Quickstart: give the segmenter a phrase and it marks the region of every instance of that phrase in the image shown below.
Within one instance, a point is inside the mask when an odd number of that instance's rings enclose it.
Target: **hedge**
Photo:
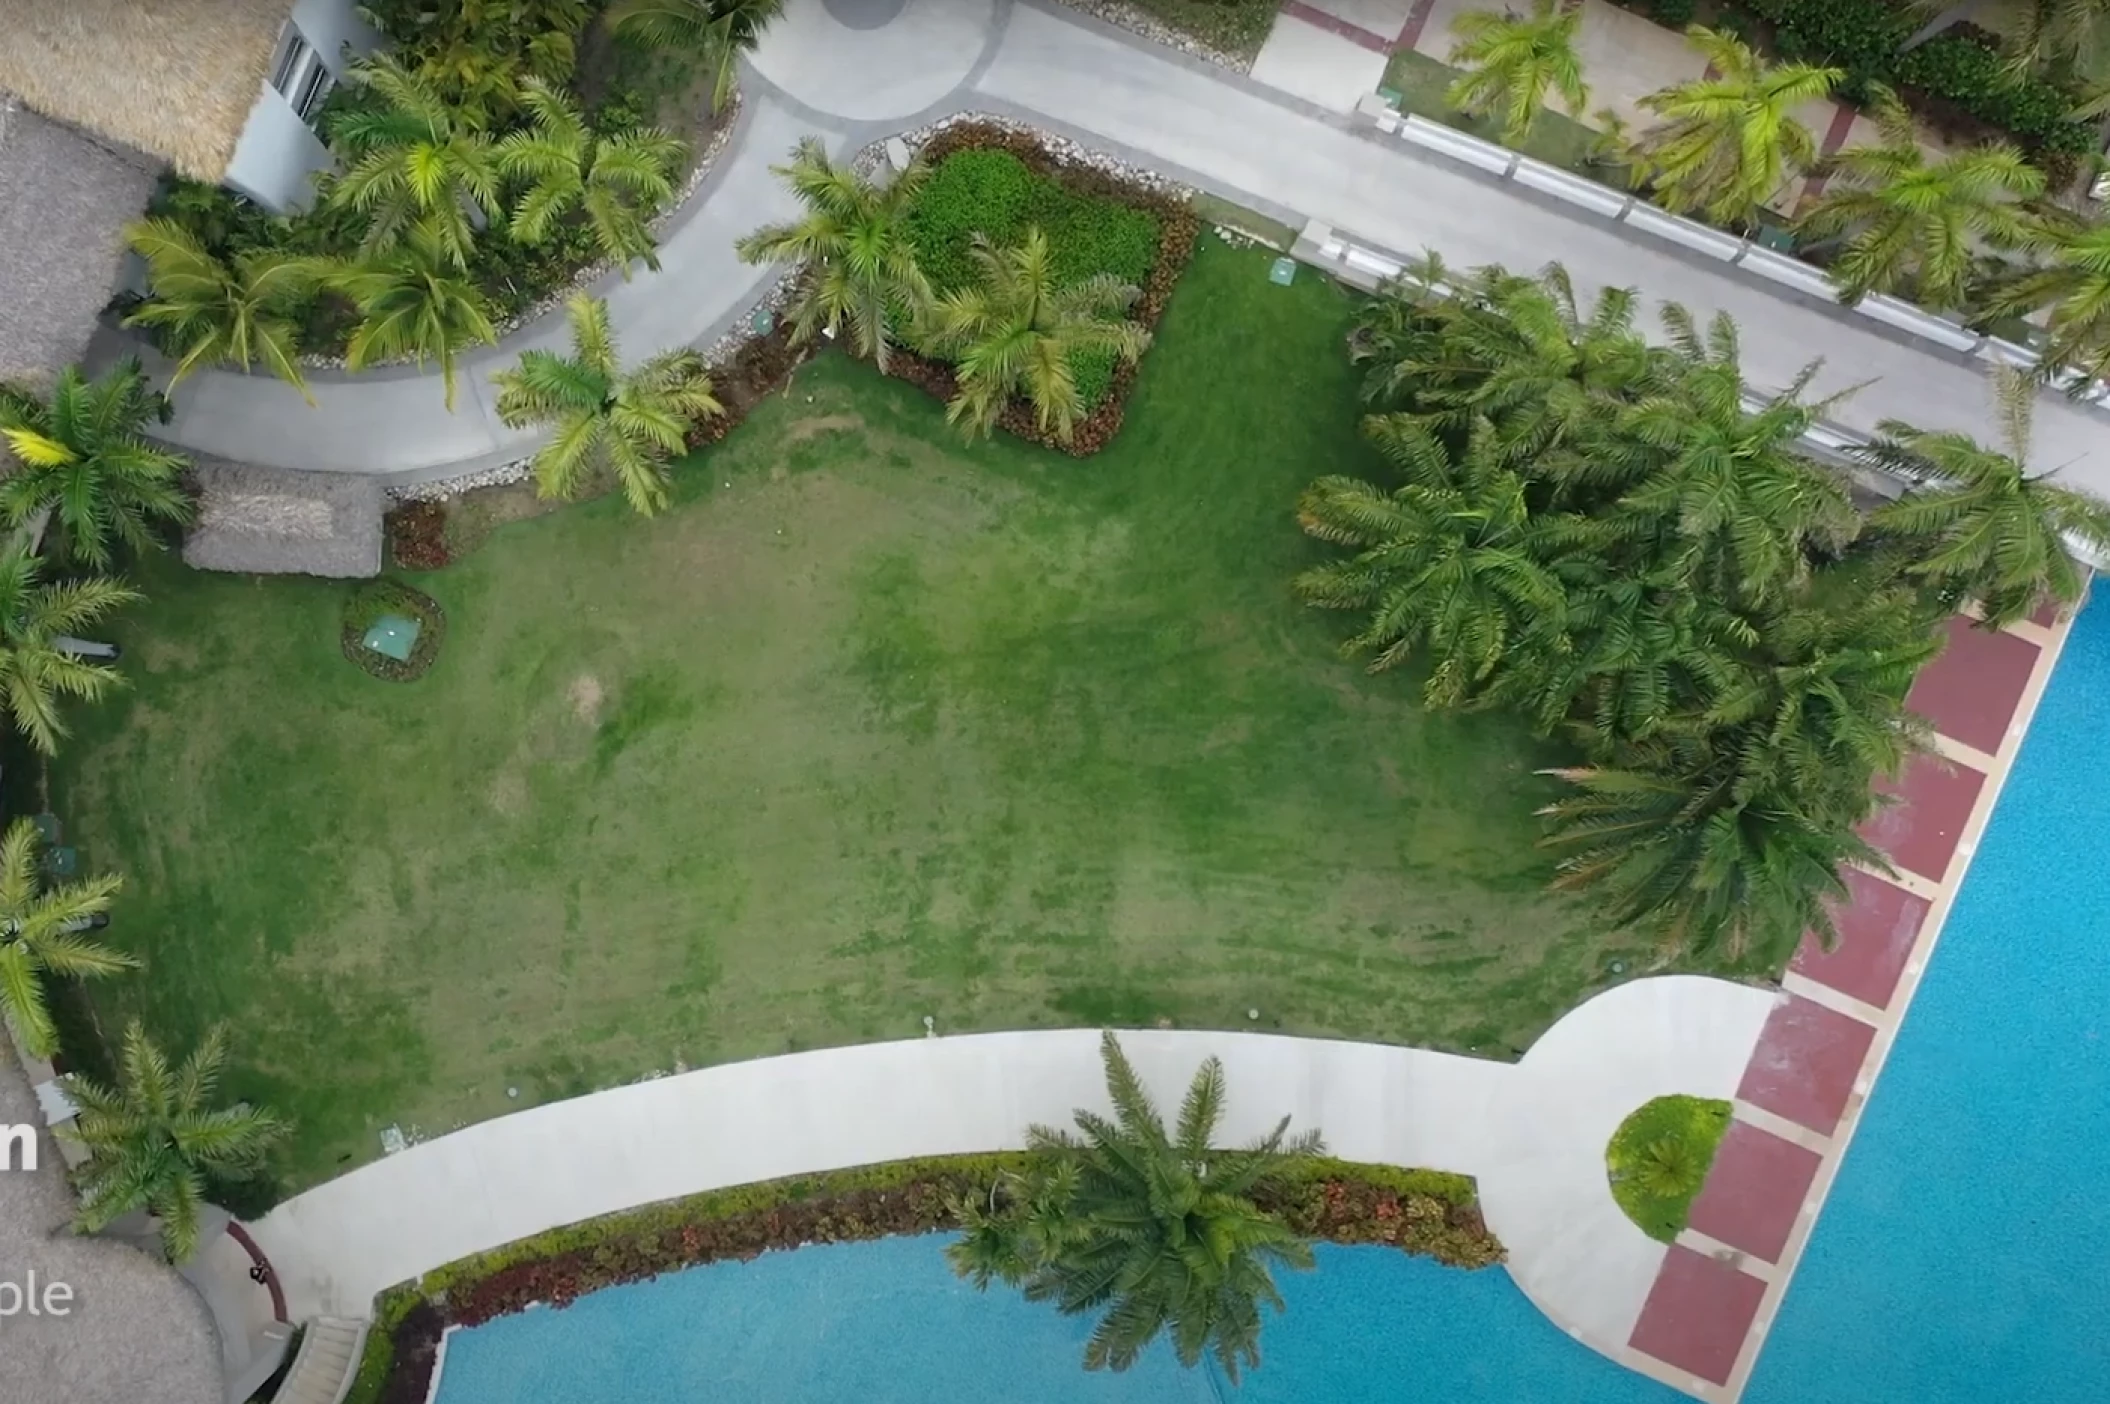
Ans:
[[[2096,137],[2092,125],[2067,118],[2077,99],[2041,76],[2008,74],[1997,51],[1998,38],[1975,26],[1959,25],[1906,54],[1897,51],[1920,24],[1915,15],[1879,0],[1743,0],[1753,12],[1775,25],[1775,46],[1783,58],[1834,64],[1848,73],[1841,95],[1860,102],[1876,82],[1923,95],[1981,122],[2008,131],[2025,147],[2074,155],[2091,152]]]
[[[476,1325],[539,1302],[559,1308],[592,1291],[714,1261],[752,1258],[765,1251],[952,1229],[954,1201],[984,1194],[1000,1176],[1026,1167],[1022,1153],[995,1153],[903,1161],[730,1187],[558,1228],[444,1266],[382,1294],[348,1404],[425,1404],[441,1338],[448,1327]],[[1302,1234],[1330,1242],[1391,1245],[1469,1270],[1501,1262],[1504,1250],[1483,1225],[1472,1180],[1458,1175],[1322,1159],[1300,1164],[1255,1199]]]

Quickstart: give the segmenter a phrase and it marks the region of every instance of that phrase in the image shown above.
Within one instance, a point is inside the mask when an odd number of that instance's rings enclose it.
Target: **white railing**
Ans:
[[[1815,266],[1690,219],[1667,212],[1640,197],[1547,164],[1417,115],[1399,113],[1373,92],[1358,102],[1357,119],[1406,143],[1490,173],[1573,206],[1585,212],[1730,265],[1791,290],[1836,301],[1836,289],[1826,274]],[[1987,363],[2034,367],[2038,361],[2034,351],[1980,332],[1894,297],[1875,294],[1841,305],[1841,310]],[[2099,386],[2079,399],[2099,409],[2110,405],[2110,386]],[[2069,372],[2049,380],[2055,388],[2068,389],[2081,373]]]

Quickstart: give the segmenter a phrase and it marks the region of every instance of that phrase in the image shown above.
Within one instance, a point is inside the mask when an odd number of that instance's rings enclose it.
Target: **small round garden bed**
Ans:
[[[359,588],[345,604],[340,642],[346,658],[367,672],[384,680],[406,682],[419,678],[433,665],[445,633],[445,615],[439,604],[429,596],[399,581],[379,580]]]
[[[1673,1094],[1648,1101],[1624,1120],[1607,1145],[1606,1159],[1611,1191],[1621,1210],[1652,1238],[1671,1243],[1686,1226],[1692,1202],[1701,1189],[1733,1112],[1729,1101]]]

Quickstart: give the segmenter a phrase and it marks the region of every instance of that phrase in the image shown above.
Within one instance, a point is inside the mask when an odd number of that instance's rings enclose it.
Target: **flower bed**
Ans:
[[[1201,223],[1184,198],[1059,149],[1040,135],[1007,123],[978,119],[948,124],[925,143],[921,154],[935,169],[913,215],[919,254],[942,293],[949,277],[964,276],[963,248],[969,231],[983,232],[999,242],[1016,236],[1028,224],[1040,223],[1064,272],[1079,277],[1105,270],[1137,285],[1141,294],[1128,316],[1147,329],[1154,329],[1194,248]],[[1040,429],[1030,406],[1014,400],[997,420],[1006,432],[1079,457],[1098,452],[1119,429],[1137,366],[1107,357],[1103,364],[1077,367],[1080,390],[1096,389],[1097,397],[1067,444]],[[890,358],[889,372],[949,401],[956,388],[953,369],[943,361],[902,350]],[[1029,179],[1013,181],[1001,161],[971,161],[965,174],[953,172],[948,160],[965,152],[1008,156]],[[1155,247],[1146,258],[1145,218],[1155,223]]]
[[[354,593],[344,607],[340,644],[347,659],[374,676],[388,681],[409,682],[423,676],[433,665],[445,634],[446,620],[440,605],[428,595],[398,581],[382,580],[367,584]],[[407,616],[418,623],[418,633],[408,658],[401,661],[364,646],[364,634],[383,616],[392,613]]]
[[[471,1326],[539,1304],[560,1307],[596,1290],[714,1261],[752,1258],[767,1251],[955,1228],[951,1205],[963,1197],[984,1195],[997,1176],[1024,1168],[1023,1155],[1004,1153],[905,1161],[727,1188],[559,1228],[452,1264],[382,1294],[349,1404],[425,1404],[441,1338],[449,1326]],[[1391,1245],[1466,1269],[1501,1262],[1502,1247],[1484,1228],[1471,1179],[1453,1174],[1319,1160],[1255,1198],[1301,1233],[1334,1242]]]

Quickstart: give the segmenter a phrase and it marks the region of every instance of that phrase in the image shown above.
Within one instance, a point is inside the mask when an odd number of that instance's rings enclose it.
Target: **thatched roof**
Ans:
[[[224,177],[292,8],[292,0],[7,0],[0,7],[0,88],[14,92],[39,111],[165,159],[192,178],[215,183]]]
[[[198,519],[186,536],[182,557],[194,568],[240,573],[275,574],[295,573],[337,578],[368,578],[380,573],[383,548],[383,492],[374,480],[364,475],[294,471],[246,466],[203,457],[194,460],[192,476],[201,493]]]
[[[38,1284],[62,1283],[72,1288],[73,1304],[66,1317],[15,1315],[0,1325],[0,1400],[40,1404],[222,1404],[224,1387],[217,1336],[203,1300],[167,1265],[119,1241],[75,1237],[68,1229],[75,1205],[56,1145],[48,1135],[41,1137],[37,1170],[0,1172],[0,1278],[20,1284],[34,1270]],[[37,1099],[0,1030],[0,1125],[41,1124]]]
[[[40,383],[81,355],[117,280],[124,224],[139,215],[151,194],[156,178],[143,160],[110,148],[70,128],[32,113],[0,92],[0,380]],[[6,46],[6,20],[0,17],[0,50]]]

